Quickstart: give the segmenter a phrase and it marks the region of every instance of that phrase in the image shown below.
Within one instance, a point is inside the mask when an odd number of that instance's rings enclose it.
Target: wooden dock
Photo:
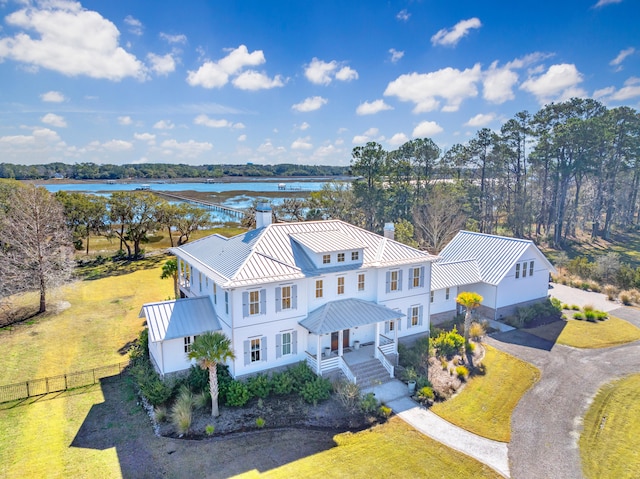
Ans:
[[[241,219],[248,213],[243,210],[229,207],[219,204],[198,199],[196,199],[161,191],[152,191],[158,195],[174,201],[180,201],[193,204],[211,211],[216,211]]]

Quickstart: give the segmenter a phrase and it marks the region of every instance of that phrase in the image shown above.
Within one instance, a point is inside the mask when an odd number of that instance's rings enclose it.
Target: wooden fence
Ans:
[[[95,384],[101,379],[116,376],[120,376],[129,363],[124,362],[82,371],[73,372],[56,376],[43,378],[7,385],[0,385],[0,403],[19,400],[80,387]]]

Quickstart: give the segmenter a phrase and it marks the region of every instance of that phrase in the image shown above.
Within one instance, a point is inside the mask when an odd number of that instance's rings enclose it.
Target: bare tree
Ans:
[[[73,271],[73,258],[72,237],[65,224],[62,205],[44,188],[31,186],[18,186],[9,193],[5,214],[0,215],[0,275],[3,279],[0,283],[0,297],[27,291],[39,291],[40,295],[39,313],[45,313],[47,304],[46,300],[48,291],[70,279]]]
[[[441,184],[434,187],[425,203],[414,207],[413,212],[414,226],[419,245],[436,255],[466,223],[466,217],[462,205],[462,199],[454,189]]]

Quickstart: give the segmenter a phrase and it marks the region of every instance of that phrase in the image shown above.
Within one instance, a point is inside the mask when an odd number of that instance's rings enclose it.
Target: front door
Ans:
[[[331,350],[334,351],[338,350],[339,338],[339,332],[333,332],[331,335]],[[349,346],[349,329],[345,329],[344,331],[343,329],[343,348],[348,348]]]

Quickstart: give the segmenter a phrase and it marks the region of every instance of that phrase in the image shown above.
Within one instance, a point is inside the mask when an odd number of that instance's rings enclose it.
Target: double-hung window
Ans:
[[[291,332],[284,332],[286,333],[282,333],[281,339],[282,343],[282,354],[283,356],[291,354],[292,350],[291,348],[292,344]]]
[[[282,309],[290,309],[292,305],[291,300],[291,286],[283,286],[281,292],[282,292],[282,296],[281,301]]]
[[[251,339],[250,348],[250,359],[251,363],[257,362],[261,361],[261,338],[254,338],[256,339]]]
[[[252,315],[260,314],[260,290],[256,291],[249,291],[249,314]]]
[[[330,264],[331,262],[331,256],[330,254],[326,254],[324,255],[323,256],[323,264]]]
[[[190,353],[191,350],[192,338],[189,336],[185,337],[184,338],[184,352],[186,353]]]
[[[430,303],[433,303],[434,301],[435,292],[436,291],[432,290],[430,292]]]
[[[390,272],[390,280],[389,287],[390,291],[398,291],[399,289],[399,272],[400,271],[396,270]]]
[[[522,276],[523,278],[527,276],[527,269],[528,263],[524,261],[522,271]]]
[[[344,294],[345,290],[345,278],[342,276],[341,276],[337,278],[337,294],[340,295]]]
[[[337,262],[344,262],[345,260],[345,253],[338,253],[337,256]]]
[[[515,275],[515,279],[519,279],[520,275],[520,263],[517,263],[516,266]]]
[[[316,280],[315,285],[315,297],[318,298],[322,298],[323,296],[323,280]]]
[[[351,257],[352,261],[358,261],[359,259],[359,251],[354,251],[351,253]]]
[[[365,289],[365,274],[363,273],[359,273],[358,276],[357,290],[360,291],[364,291]]]
[[[412,278],[411,279],[413,289],[421,286],[421,268],[419,267],[415,267],[411,269]]]
[[[533,276],[534,272],[534,261],[530,261],[529,264],[530,269],[529,270],[529,276]]]
[[[419,324],[419,306],[415,306],[411,307],[411,326],[418,326]]]
[[[450,299],[450,288],[446,288],[445,293],[445,299],[448,300]]]

